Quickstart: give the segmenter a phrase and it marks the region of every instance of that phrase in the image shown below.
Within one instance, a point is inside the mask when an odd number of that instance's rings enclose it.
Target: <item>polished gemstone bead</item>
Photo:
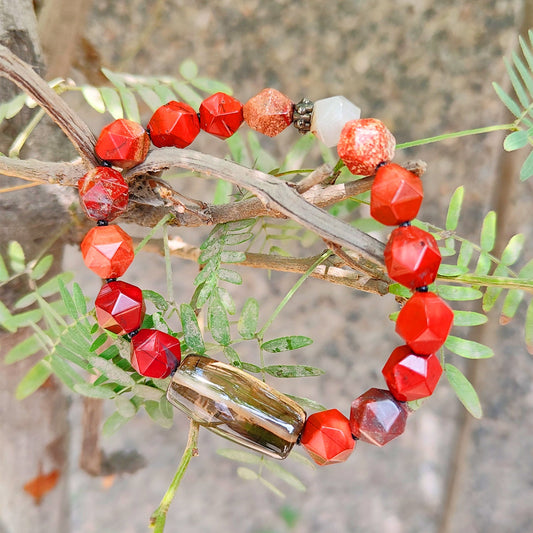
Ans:
[[[116,278],[122,276],[133,260],[134,256],[133,245],[131,237],[117,225],[110,225],[108,226],[97,226],[91,229],[84,238],[81,244],[82,255],[86,266],[102,278],[106,279],[111,278]]]
[[[96,167],[91,170],[77,182],[81,205],[88,217],[94,220],[103,220],[110,221],[121,215],[127,208],[129,193],[128,185],[126,183],[120,172],[108,167]]]
[[[453,310],[437,295],[430,292],[416,292],[401,309],[396,322],[396,331],[405,341],[408,346],[416,353],[422,355],[428,355],[436,352],[444,343],[453,324]]]
[[[354,436],[361,440],[378,446],[382,446],[403,433],[408,415],[408,409],[406,405],[397,401],[390,392],[382,389],[372,388],[354,400],[351,405],[350,422],[351,431]]]
[[[152,143],[157,147],[169,147],[184,148],[191,144],[200,132],[200,123],[196,111],[190,106],[182,102],[171,101],[156,110],[150,120],[147,127]]]
[[[415,219],[423,199],[423,191],[422,182],[418,176],[393,162],[382,166],[377,170],[371,190],[370,213],[373,218],[385,225],[397,225]]]
[[[134,369],[140,374],[146,377],[157,378],[161,379],[170,375],[177,367],[181,360],[181,352],[180,343],[178,339],[168,334],[158,330],[148,329],[141,329],[138,333],[133,336],[131,342],[131,363]]]
[[[385,263],[389,276],[395,281],[413,290],[419,287],[427,286],[434,282],[441,262],[441,255],[437,244],[433,236],[427,232],[414,226],[401,226],[392,231],[384,252]]]
[[[300,441],[305,448],[316,463],[320,465],[327,465],[346,461],[351,454],[353,450],[355,443],[351,433],[349,420],[341,413],[337,409],[332,409],[312,414],[306,421]]]
[[[270,137],[274,137],[291,125],[293,116],[293,104],[289,98],[275,89],[269,88],[261,90],[261,92],[247,101],[243,108],[243,113],[244,119],[250,128]]]
[[[143,320],[145,309],[144,302],[141,289],[128,283],[120,281],[113,281],[103,285],[95,301],[95,310],[98,323],[102,328],[122,336],[139,328]]]
[[[99,158],[123,169],[129,169],[139,164],[145,160],[150,146],[150,140],[148,135],[141,125],[130,120],[124,119],[118,119],[103,128],[95,146],[95,151]]]
[[[361,111],[362,110],[343,96],[335,96],[315,101],[311,122],[311,132],[327,146],[332,147],[338,144],[341,132],[345,124],[349,121],[360,118]]]
[[[218,92],[207,98],[201,103],[199,111],[200,115],[200,125],[203,130],[222,139],[228,138],[235,133],[243,122],[243,114],[241,102],[231,96],[221,92]]]
[[[278,459],[282,459],[287,456],[296,442],[303,428],[305,420],[305,413],[297,403],[262,381],[235,367],[209,358],[196,355],[188,355],[184,360],[174,375],[167,391],[167,398],[171,404],[208,429],[232,441]]]
[[[342,130],[337,148],[338,154],[352,174],[366,176],[374,174],[379,164],[388,162],[393,158],[395,151],[395,138],[381,121],[371,118],[365,118],[347,122]]]
[[[430,396],[433,392],[439,380],[442,373],[442,368],[438,358],[435,354],[425,355],[420,355],[416,354],[407,346],[400,346],[393,351],[382,370],[383,375],[390,391],[397,400],[402,401],[411,401]]]

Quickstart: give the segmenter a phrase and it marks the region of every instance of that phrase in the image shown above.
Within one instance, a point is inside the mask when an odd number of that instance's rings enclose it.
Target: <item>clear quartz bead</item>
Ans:
[[[337,145],[340,137],[341,132],[346,122],[360,118],[361,111],[362,110],[343,96],[335,96],[319,100],[315,102],[311,121],[311,132],[323,142],[327,147],[333,147]]]
[[[306,416],[302,408],[294,401],[253,376],[235,367],[204,356],[190,355],[185,358],[173,377],[167,391],[167,398],[172,405],[206,428],[232,441],[278,459],[283,459],[288,455],[302,431]]]

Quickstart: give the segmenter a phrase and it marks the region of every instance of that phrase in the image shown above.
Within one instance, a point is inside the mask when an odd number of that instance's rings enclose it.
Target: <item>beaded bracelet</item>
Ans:
[[[403,433],[410,410],[407,403],[431,395],[443,371],[435,353],[444,343],[453,323],[453,310],[437,295],[427,290],[434,281],[442,258],[433,235],[410,224],[417,214],[423,198],[422,182],[417,175],[392,162],[396,140],[382,122],[373,118],[360,119],[360,109],[345,98],[338,96],[313,102],[305,99],[296,104],[275,89],[265,89],[244,104],[224,93],[216,93],[203,101],[198,113],[185,103],[172,101],[155,110],[146,129],[134,122],[121,118],[103,128],[94,150],[105,166],[94,168],[78,181],[81,205],[88,216],[97,222],[80,244],[85,264],[105,281],[95,301],[96,318],[100,327],[131,339],[131,365],[141,375],[151,378],[173,377],[166,393],[168,401],[203,426],[237,443],[279,459],[285,458],[296,443],[301,443],[316,463],[322,465],[346,461],[358,439],[381,446]],[[108,223],[125,211],[128,203],[128,186],[120,172],[110,166],[129,169],[145,160],[151,142],[157,147],[187,147],[202,130],[225,140],[234,134],[244,121],[257,132],[273,137],[293,123],[302,134],[310,131],[329,147],[337,145],[338,155],[353,175],[375,176],[371,191],[370,213],[372,217],[385,225],[398,226],[390,235],[384,254],[385,264],[390,278],[413,291],[413,295],[402,308],[396,321],[396,330],[406,344],[394,349],[382,370],[388,389],[371,388],[352,402],[349,420],[335,408],[307,416],[296,402],[240,369],[204,356],[190,354],[181,361],[180,341],[171,335],[154,329],[141,329],[145,309],[141,289],[117,279],[127,270],[134,257],[132,240],[120,227]]]

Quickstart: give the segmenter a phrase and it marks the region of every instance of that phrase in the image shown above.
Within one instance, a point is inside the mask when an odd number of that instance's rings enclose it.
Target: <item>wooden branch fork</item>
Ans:
[[[319,236],[339,257],[331,267],[336,269],[334,275],[328,275],[328,265],[317,268],[316,277],[375,293],[385,294],[390,281],[385,272],[383,261],[384,244],[329,214],[323,208],[370,189],[373,179],[369,177],[344,184],[324,185],[331,175],[331,169],[326,166],[320,167],[296,184],[283,181],[274,176],[189,149],[162,148],[150,151],[146,160],[141,164],[125,172],[124,176],[130,186],[130,207],[122,219],[146,226],[153,226],[168,213],[174,214],[173,225],[192,227],[265,216],[291,219]],[[0,156],[0,173],[26,180],[72,186],[91,168],[100,164],[94,152],[95,138],[83,120],[26,64],[5,47],[0,46],[0,76],[9,79],[35,100],[63,131],[80,155],[81,159],[71,162],[56,163],[33,160],[21,160]],[[156,174],[169,169],[185,169],[209,177],[222,179],[251,192],[256,197],[225,205],[211,205],[191,199],[186,206],[182,196]],[[310,265],[309,259],[282,259],[264,254],[247,254],[254,258],[246,261],[244,265],[284,271],[302,271],[302,263]],[[338,268],[340,263],[350,266],[350,270]],[[290,269],[288,263],[292,260],[297,267]],[[178,256],[183,248],[176,247],[174,251]]]

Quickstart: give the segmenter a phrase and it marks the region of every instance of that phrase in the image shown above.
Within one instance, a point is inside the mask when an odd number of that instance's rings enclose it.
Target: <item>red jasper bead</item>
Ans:
[[[131,348],[131,363],[134,369],[143,376],[155,378],[164,378],[171,374],[177,367],[181,360],[181,352],[180,343],[178,339],[166,333],[157,330],[149,329],[142,329],[132,337]]]
[[[387,163],[394,157],[396,141],[392,134],[381,121],[373,118],[365,118],[347,122],[342,130],[337,148],[338,154],[352,174],[366,176],[374,174],[381,163]]]
[[[416,292],[407,302],[399,313],[396,324],[396,331],[405,341],[408,346],[416,353],[422,355],[429,355],[437,351],[444,343],[452,326],[454,317],[452,309],[436,294],[429,292]]]
[[[118,119],[103,128],[95,146],[95,151],[99,158],[123,169],[129,169],[139,164],[145,160],[150,146],[150,140],[148,134],[140,124],[126,119]]]
[[[157,147],[171,147],[184,148],[192,143],[200,131],[200,123],[196,111],[190,106],[182,102],[171,101],[157,109],[152,116],[147,127],[152,143]]]
[[[301,437],[300,441],[314,461],[320,465],[327,465],[346,461],[352,452],[355,445],[355,442],[351,433],[349,420],[335,408],[310,415],[307,419]]]
[[[112,281],[104,285],[101,289],[95,301],[95,305],[96,315],[98,323],[102,328],[117,334],[122,335],[137,330],[141,325],[144,316],[145,308],[141,289],[128,283],[120,281]]]
[[[134,259],[133,243],[131,237],[117,225],[111,225],[109,226],[96,226],[89,231],[84,238],[81,244],[82,255],[86,266],[102,278],[106,279],[121,277]]]
[[[419,287],[426,286],[434,282],[441,262],[441,255],[434,237],[427,232],[414,226],[402,226],[392,231],[384,252],[385,263],[389,276],[399,283],[413,290]]]
[[[352,434],[360,440],[379,446],[384,445],[404,432],[406,422],[408,414],[408,409],[406,405],[397,401],[390,392],[382,389],[372,388],[353,401],[351,406],[350,425]]]
[[[371,190],[370,213],[374,219],[386,225],[397,225],[414,219],[417,215],[423,199],[423,191],[422,182],[418,176],[393,162],[382,166],[377,170]]]
[[[275,89],[270,88],[266,88],[246,102],[243,108],[243,117],[249,127],[267,136],[272,137],[276,136],[292,124],[294,105],[290,99]]]
[[[96,167],[90,171],[78,181],[78,188],[81,205],[88,217],[94,220],[103,220],[110,221],[116,218],[126,210],[128,202],[129,190],[128,186],[120,172],[108,167]]]
[[[435,354],[426,355],[420,355],[416,354],[407,346],[400,346],[393,351],[383,368],[382,372],[388,387],[391,392],[396,399],[403,402],[411,401],[430,396],[433,392],[442,374],[442,368],[438,358]]]
[[[200,117],[200,125],[203,130],[222,139],[228,138],[235,133],[243,122],[243,105],[233,97],[221,92],[218,92],[207,98],[202,102],[199,109]]]

